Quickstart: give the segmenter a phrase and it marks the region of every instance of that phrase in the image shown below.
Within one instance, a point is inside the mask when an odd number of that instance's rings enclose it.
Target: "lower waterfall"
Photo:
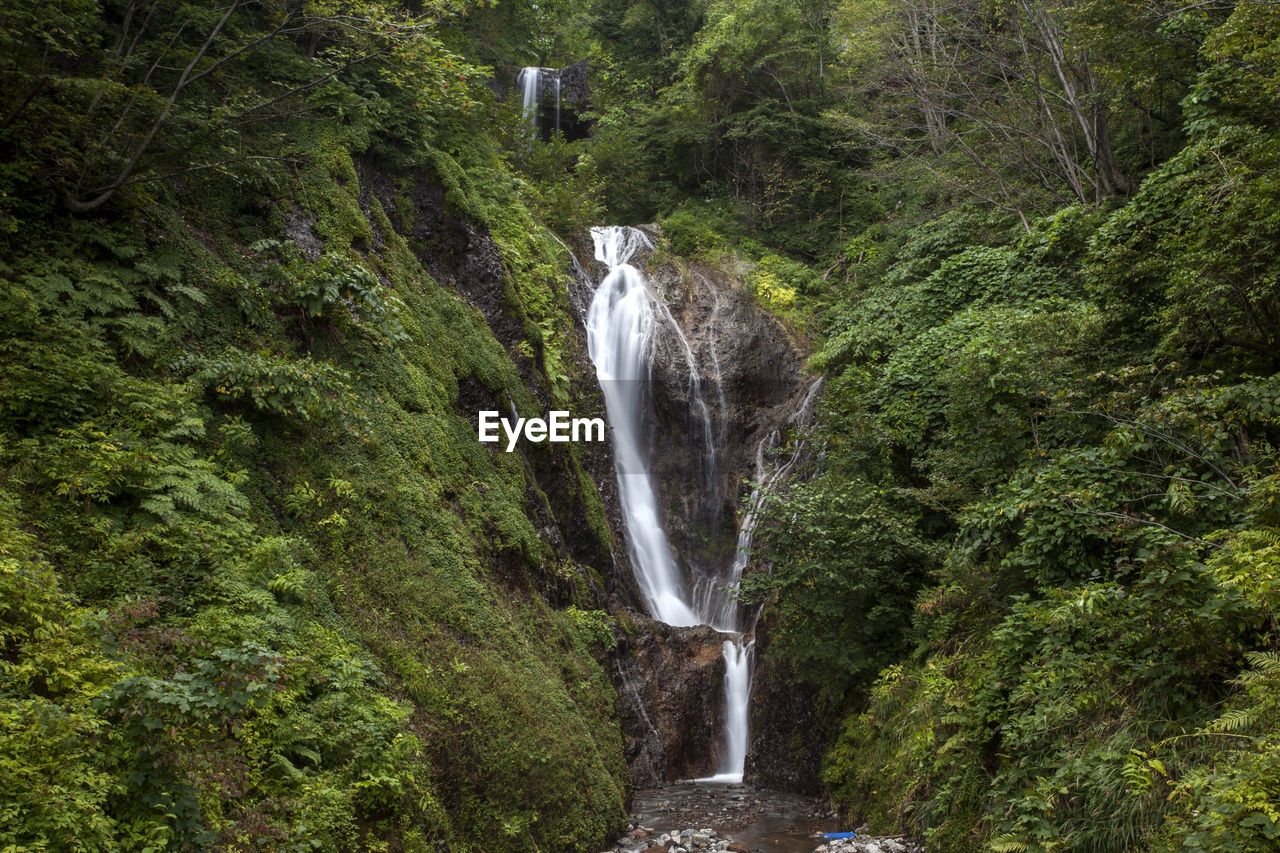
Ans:
[[[723,643],[723,653],[726,665],[725,684],[725,755],[718,773],[697,781],[740,783],[743,779],[748,742],[749,726],[749,705],[751,682],[751,658],[754,641],[738,635]]]
[[[746,756],[754,642],[731,593],[747,564],[759,506],[769,486],[782,478],[794,461],[774,468],[766,460],[781,436],[776,430],[760,441],[755,454],[755,486],[737,534],[732,562],[719,575],[692,584],[684,577],[663,526],[651,474],[646,431],[651,371],[650,356],[656,323],[670,323],[687,362],[691,412],[702,420],[709,476],[701,479],[704,489],[715,489],[716,441],[693,352],[670,311],[651,290],[647,279],[630,261],[638,252],[654,248],[646,234],[634,228],[611,226],[591,229],[596,259],[608,266],[608,273],[596,287],[586,316],[588,347],[605,399],[607,416],[614,438],[615,466],[623,521],[635,576],[651,616],[673,626],[707,625],[727,636],[722,646],[725,665],[723,755],[714,775],[698,781],[742,782]],[[719,368],[713,339],[710,350],[715,368]],[[720,405],[724,409],[724,390],[718,386]],[[806,410],[815,385],[800,408]]]

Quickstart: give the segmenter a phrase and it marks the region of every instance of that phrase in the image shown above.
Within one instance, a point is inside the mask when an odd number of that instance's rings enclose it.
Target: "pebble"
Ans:
[[[653,828],[633,825],[613,850],[604,853],[760,853],[747,845],[727,838],[720,838],[714,829],[708,828],[672,830],[656,836]],[[822,843],[814,848],[814,853],[925,853],[923,845],[908,838],[892,837],[879,837],[867,835],[848,839],[836,839]]]
[[[619,841],[614,849],[604,853],[755,853],[744,845],[734,843],[728,839],[720,838],[716,830],[708,827],[673,830],[655,836],[656,829],[633,824],[628,827],[627,835]]]
[[[733,789],[722,792],[711,792],[700,801],[683,794],[674,799],[650,800],[646,806],[651,820],[654,810],[664,815],[656,820],[665,828],[661,833],[652,826],[644,825],[645,815],[633,815],[625,835],[602,853],[770,853],[779,849],[771,845],[759,848],[734,839],[735,826],[749,825],[759,817],[761,801],[759,789],[753,793]],[[823,840],[819,835],[812,836],[812,853],[925,853],[924,844],[904,836],[876,836],[865,825],[857,827],[855,838]],[[827,804],[802,805],[803,810],[796,814],[802,820],[807,816],[832,826],[837,818]],[[792,843],[803,843],[804,835],[795,835]],[[683,829],[665,829],[682,823],[687,823]],[[722,821],[709,826],[701,825],[705,822]]]
[[[848,839],[835,839],[816,847],[814,853],[924,853],[923,845],[911,839],[902,837],[879,837],[867,835]]]

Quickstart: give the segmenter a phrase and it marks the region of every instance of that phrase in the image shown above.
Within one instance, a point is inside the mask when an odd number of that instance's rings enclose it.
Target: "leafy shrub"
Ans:
[[[162,849],[169,836],[161,820],[124,827],[113,815],[109,802],[120,793],[121,783],[107,745],[109,723],[97,700],[127,670],[103,654],[98,638],[98,619],[61,590],[54,569],[39,555],[33,536],[18,529],[15,502],[7,490],[0,490],[0,642],[6,658],[0,668],[0,825],[0,843],[20,849],[46,849],[73,837],[87,849],[108,849],[124,836],[141,848],[149,844]]]
[[[659,223],[674,252],[679,256],[693,258],[713,255],[722,248],[728,236],[734,232],[731,216],[723,204],[690,202],[659,218]]]
[[[303,421],[332,418],[348,423],[358,421],[360,416],[351,374],[331,364],[306,357],[299,360],[287,359],[267,352],[247,353],[237,348],[230,348],[216,357],[188,357],[175,364],[175,368],[188,374],[193,381],[224,398],[248,400],[260,411]]]

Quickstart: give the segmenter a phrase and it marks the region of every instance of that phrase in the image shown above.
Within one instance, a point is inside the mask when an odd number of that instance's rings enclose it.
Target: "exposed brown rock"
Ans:
[[[648,270],[651,282],[667,302],[670,313],[683,334],[684,341],[670,322],[658,323],[655,330],[654,391],[655,416],[663,429],[655,430],[651,466],[665,512],[667,533],[690,578],[721,578],[733,559],[739,511],[756,476],[757,449],[776,430],[780,434],[806,388],[800,346],[772,314],[759,307],[740,281],[724,271],[694,262],[684,270],[665,262]],[[711,430],[716,449],[714,472],[710,468],[700,409],[689,380],[688,354],[691,350],[702,381],[701,397],[711,414]]]
[[[637,787],[647,787],[667,781],[710,775],[721,750],[720,735],[723,722],[723,688],[724,664],[721,652],[723,636],[709,627],[678,628],[636,616],[636,631],[619,646],[616,663],[627,758]]]

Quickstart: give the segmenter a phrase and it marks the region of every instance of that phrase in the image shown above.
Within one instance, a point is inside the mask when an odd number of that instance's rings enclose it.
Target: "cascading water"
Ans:
[[[588,353],[596,367],[614,437],[615,463],[622,511],[636,577],[651,613],[659,620],[675,626],[692,626],[702,622],[687,603],[683,581],[661,523],[646,458],[643,436],[644,394],[649,375],[647,353],[653,326],[653,309],[645,277],[627,262],[638,249],[652,247],[643,233],[632,228],[592,228],[596,259],[608,265],[610,271],[597,288],[587,314]]]
[[[726,666],[725,685],[725,754],[722,760],[720,772],[697,781],[728,783],[740,783],[743,779],[748,740],[749,701],[751,682],[751,658],[754,641],[745,639],[741,634],[723,643],[723,654]]]
[[[522,69],[517,76],[516,83],[522,98],[522,113],[525,118],[536,123],[536,115],[540,90],[541,67],[530,66]]]
[[[543,84],[543,77],[548,74],[552,75],[551,85],[555,94],[555,111],[554,128],[558,133],[561,128],[561,96],[562,84],[561,71],[553,69],[546,69],[536,66],[523,67],[517,75],[515,83],[522,99],[522,113],[525,119],[538,126],[539,101]]]
[[[608,419],[614,433],[615,461],[623,517],[636,576],[650,612],[658,620],[676,626],[708,625],[728,636],[722,645],[725,664],[725,708],[724,755],[716,774],[702,781],[741,782],[748,743],[748,714],[754,641],[743,634],[738,606],[731,593],[746,567],[760,504],[769,487],[784,477],[796,458],[771,469],[766,456],[780,438],[776,430],[757,445],[755,487],[735,542],[735,552],[727,576],[704,580],[692,591],[686,586],[662,525],[644,448],[645,396],[651,369],[648,356],[656,321],[670,324],[688,365],[691,407],[701,418],[706,451],[704,487],[717,502],[716,443],[710,411],[702,395],[701,381],[692,348],[665,304],[653,298],[644,275],[629,262],[636,252],[653,247],[644,233],[629,227],[592,228],[595,257],[610,269],[596,289],[586,315],[589,351],[605,396]],[[712,327],[711,356],[724,423],[725,399]],[[792,421],[796,422],[807,410],[818,386],[814,383]],[[718,293],[711,323],[719,309]]]

